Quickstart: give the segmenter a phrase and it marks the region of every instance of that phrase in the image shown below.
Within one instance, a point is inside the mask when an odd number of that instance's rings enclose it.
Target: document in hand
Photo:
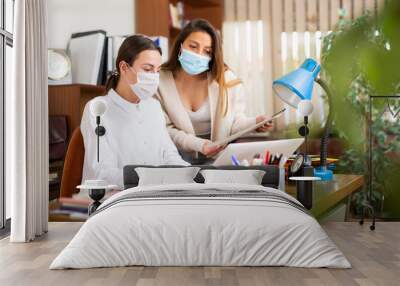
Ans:
[[[283,109],[276,113],[270,118],[256,124],[229,136],[221,140],[216,141],[211,144],[210,147],[219,146],[223,146],[257,129],[267,123],[269,123],[283,115],[283,114],[286,109],[287,108],[283,108]]]

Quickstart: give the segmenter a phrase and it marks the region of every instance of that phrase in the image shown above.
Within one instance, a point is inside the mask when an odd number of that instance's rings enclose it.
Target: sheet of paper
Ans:
[[[276,113],[270,118],[258,123],[259,124],[254,125],[225,138],[221,140],[213,142],[210,146],[211,147],[218,146],[222,146],[227,144],[245,135],[246,134],[251,132],[263,126],[263,125],[276,119],[283,115],[283,114],[286,109],[287,108],[283,108],[283,109]]]

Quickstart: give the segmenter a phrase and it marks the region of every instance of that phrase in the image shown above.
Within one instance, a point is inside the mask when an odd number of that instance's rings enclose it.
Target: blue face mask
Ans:
[[[191,75],[197,75],[206,71],[209,69],[209,65],[210,59],[209,57],[200,55],[198,54],[182,48],[181,53],[178,58],[179,61],[182,67],[185,71],[186,72]]]

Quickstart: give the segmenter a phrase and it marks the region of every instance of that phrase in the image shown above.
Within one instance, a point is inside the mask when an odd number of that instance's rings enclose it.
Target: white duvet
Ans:
[[[110,198],[101,205],[97,213],[86,222],[72,240],[51,264],[49,269],[105,267],[136,265],[155,266],[276,266],[349,268],[350,264],[342,253],[330,239],[315,219],[297,207],[298,202],[288,195],[278,190],[260,186],[221,184],[181,184],[176,185],[137,187],[122,192]],[[273,199],[247,197],[196,197],[187,196],[167,198],[144,198],[128,200],[121,199],[137,195],[138,192],[155,191],[164,192],[174,190],[205,193],[211,189],[218,191],[264,191]]]

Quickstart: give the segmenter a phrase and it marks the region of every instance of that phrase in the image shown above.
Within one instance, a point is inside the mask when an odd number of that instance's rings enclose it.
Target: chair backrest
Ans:
[[[66,116],[60,115],[53,115],[49,117],[49,158],[50,162],[58,160],[63,160],[65,156],[67,148],[68,140],[68,133],[67,120]]]
[[[84,147],[83,137],[81,133],[79,126],[73,132],[67,151],[64,163],[63,173],[61,182],[60,197],[72,197],[73,194],[77,192],[76,186],[81,184],[83,167],[85,150]]]

